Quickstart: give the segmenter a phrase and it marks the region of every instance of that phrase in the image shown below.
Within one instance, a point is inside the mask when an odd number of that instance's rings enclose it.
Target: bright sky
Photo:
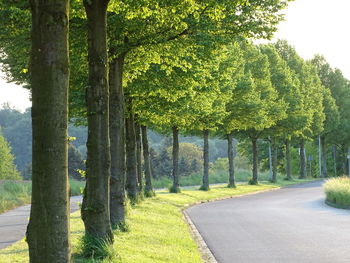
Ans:
[[[350,0],[296,0],[290,3],[289,8],[285,11],[286,15],[286,21],[281,23],[275,38],[279,38],[288,40],[290,44],[294,46],[299,54],[306,59],[310,59],[316,54],[323,54],[332,67],[340,68],[346,77],[350,80],[350,37],[349,33],[350,19]],[[7,102],[19,109],[22,110],[30,106],[29,95],[28,91],[13,84],[9,84],[0,77],[0,105]]]

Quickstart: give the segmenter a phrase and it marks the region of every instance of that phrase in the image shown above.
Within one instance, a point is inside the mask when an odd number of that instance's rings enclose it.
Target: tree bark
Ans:
[[[109,99],[108,66],[106,35],[106,12],[108,4],[108,0],[84,0],[84,4],[87,16],[88,38],[89,82],[86,92],[86,97],[88,128],[87,151],[86,176],[86,184],[81,212],[85,227],[86,235],[95,238],[102,239],[108,242],[113,242],[113,236],[110,221],[109,201],[110,195],[110,151],[109,128]]]
[[[343,174],[346,175],[348,174],[348,166],[347,161],[348,163],[347,154],[345,148],[345,147],[343,144],[341,148],[342,152],[342,164]]]
[[[337,146],[335,145],[333,145],[333,160],[334,172],[334,176],[337,176]]]
[[[233,143],[233,138],[232,133],[229,133],[228,135],[227,133],[228,151],[229,169],[229,182],[228,187],[231,188],[235,188],[236,186],[235,182],[234,169],[234,160]]]
[[[254,185],[258,184],[258,159],[257,142],[257,138],[251,138],[252,144],[253,163],[252,175],[252,178],[249,183],[250,184]]]
[[[145,179],[145,196],[147,197],[151,197],[155,195],[152,184],[152,173],[150,157],[148,140],[147,131],[147,127],[145,126],[141,126],[142,134],[142,138],[144,163]]]
[[[322,177],[325,178],[328,176],[327,162],[326,145],[326,140],[325,136],[321,136],[321,144],[322,158],[321,156],[322,164]]]
[[[119,227],[125,225],[125,207],[126,203],[125,186],[125,171],[126,167],[125,160],[125,116],[124,118],[125,110],[125,104],[122,83],[124,59],[124,54],[121,54],[110,63],[109,85],[110,89],[109,112],[110,136],[111,168],[110,191],[110,216],[111,224],[113,228]]]
[[[135,121],[135,130],[136,148],[136,158],[137,170],[138,188],[139,194],[142,199],[143,196],[144,187],[143,184],[142,165],[142,155],[141,136],[141,130],[140,125],[138,125]]]
[[[30,69],[31,73],[32,103],[32,138],[33,142],[32,153],[32,203],[29,224],[27,230],[27,240],[29,247],[30,262],[51,262],[56,263],[71,262],[71,254],[69,232],[68,156],[68,144],[67,140],[69,69],[68,44],[69,10],[69,0],[57,0],[47,1],[31,0],[32,22],[32,45]]]
[[[209,131],[207,130],[203,130],[204,147],[203,148],[203,161],[204,159],[203,166],[203,183],[201,187],[201,190],[209,191]]]
[[[305,149],[305,141],[303,138],[300,142],[300,174],[299,178],[301,179],[305,179],[306,177],[306,172],[307,166],[306,162]]]
[[[137,169],[136,144],[135,124],[134,119],[134,115],[132,112],[132,102],[129,97],[127,107],[128,105],[126,123],[126,163],[127,171],[126,169],[127,174],[126,179],[126,189],[131,203],[136,204],[139,200]]]
[[[272,138],[272,179],[271,181],[275,183],[277,182],[277,173],[278,155],[278,150],[277,143],[275,138]]]
[[[291,169],[291,162],[290,147],[290,143],[289,139],[286,139],[285,141],[286,153],[285,151],[286,157],[285,155],[286,161],[286,180],[292,180]]]
[[[178,128],[174,126],[172,129],[173,133],[173,151],[172,149],[173,165],[172,173],[173,179],[173,185],[170,190],[170,192],[174,193],[178,193],[180,192],[179,183],[179,139],[178,141],[179,132]]]

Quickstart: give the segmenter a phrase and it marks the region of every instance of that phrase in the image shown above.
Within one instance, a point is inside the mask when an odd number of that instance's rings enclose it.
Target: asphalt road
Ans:
[[[30,213],[30,205],[25,205],[27,206],[22,206],[4,213],[0,215],[0,250],[22,239],[25,235]],[[82,196],[71,197],[71,213],[79,209],[79,204],[82,200]]]
[[[306,184],[263,193],[197,205],[186,210],[188,214],[198,229],[203,238],[219,263],[325,263],[350,262],[349,246],[350,242],[350,211],[331,208],[324,204],[324,195],[322,189],[322,181]]]

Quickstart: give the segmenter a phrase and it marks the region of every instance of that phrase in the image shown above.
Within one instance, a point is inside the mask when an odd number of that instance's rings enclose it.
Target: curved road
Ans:
[[[4,213],[0,215],[0,250],[22,239],[25,235],[30,213],[30,205],[26,205],[14,209]],[[82,196],[75,196],[70,198],[71,206],[71,213],[79,209],[79,204],[82,200]]]
[[[327,263],[350,262],[349,246],[350,242],[350,211],[331,208],[324,204],[324,195],[322,189],[323,182],[315,182],[306,184],[258,194],[197,205],[186,210],[212,252],[219,263]]]

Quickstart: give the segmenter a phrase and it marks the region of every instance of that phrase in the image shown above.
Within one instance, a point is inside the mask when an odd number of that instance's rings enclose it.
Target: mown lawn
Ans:
[[[196,190],[184,190],[179,194],[171,194],[164,190],[157,192],[157,196],[153,198],[147,199],[140,204],[130,208],[128,218],[129,232],[115,232],[115,243],[112,249],[119,254],[111,259],[107,259],[102,262],[145,263],[169,262],[190,263],[202,262],[201,257],[196,244],[191,237],[189,227],[183,218],[181,210],[194,203],[237,196],[250,193],[278,188],[278,187],[303,182],[310,181],[314,179],[308,179],[306,180],[282,181],[277,184],[261,184],[256,186],[246,185],[240,185],[235,189],[230,189],[222,185],[213,186],[211,190],[207,192]],[[27,244],[23,240],[5,249],[0,251],[0,262],[8,263],[23,262],[28,262]],[[97,262],[93,260],[82,259],[77,255],[80,250],[80,240],[84,232],[84,228],[78,211],[71,215],[71,229],[73,253],[75,262]]]

